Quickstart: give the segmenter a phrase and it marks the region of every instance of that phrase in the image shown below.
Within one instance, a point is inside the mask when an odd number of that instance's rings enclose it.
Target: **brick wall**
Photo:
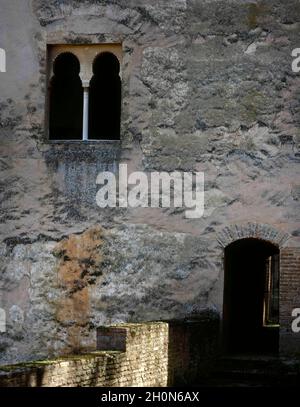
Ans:
[[[219,347],[219,319],[215,314],[207,313],[196,319],[169,321],[169,328],[168,366],[168,376],[169,384],[183,385],[197,383],[199,378],[203,378],[212,371]]]
[[[217,345],[218,324],[216,318],[208,315],[194,320],[188,320],[165,322],[153,322],[137,324],[124,324],[107,327],[97,328],[97,351],[88,354],[67,356],[53,360],[40,361],[4,367],[0,368],[0,387],[17,386],[43,387],[52,386],[165,386],[169,385],[191,383],[211,367]]]
[[[4,387],[11,386],[41,386],[45,387],[52,386],[166,386],[168,373],[168,323],[152,323],[123,325],[121,327],[100,328],[97,333],[99,345],[103,344],[105,348],[109,348],[110,343],[108,338],[112,339],[112,344],[115,350],[100,350],[86,355],[68,356],[55,360],[15,365],[0,371],[0,386]]]
[[[282,248],[280,256],[280,354],[291,354],[296,353],[300,354],[300,333],[294,333],[291,328],[293,318],[291,315],[293,308],[300,308],[300,248]]]

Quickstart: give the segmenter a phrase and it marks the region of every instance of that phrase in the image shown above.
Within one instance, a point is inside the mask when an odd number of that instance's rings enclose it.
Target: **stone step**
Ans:
[[[300,386],[300,363],[290,361],[287,363],[275,357],[228,356],[219,358],[216,362],[210,377],[204,380],[200,381],[200,385],[206,386],[223,387],[252,387],[287,386]]]

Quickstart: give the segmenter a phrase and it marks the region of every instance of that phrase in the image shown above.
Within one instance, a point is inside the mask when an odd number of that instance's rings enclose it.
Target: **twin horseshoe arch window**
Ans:
[[[48,117],[49,139],[58,141],[71,140],[120,140],[121,92],[120,64],[121,52],[121,46],[100,47],[92,46],[57,46],[50,50],[50,60],[51,71],[48,89]]]

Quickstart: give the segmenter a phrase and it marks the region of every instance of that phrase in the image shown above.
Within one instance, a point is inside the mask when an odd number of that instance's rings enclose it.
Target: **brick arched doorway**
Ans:
[[[257,238],[244,238],[231,243],[225,248],[224,265],[224,286],[223,309],[223,340],[224,350],[228,353],[253,353],[257,354],[278,353],[279,345],[279,249],[277,245]]]
[[[247,315],[251,310],[251,305],[243,311],[242,306],[243,302],[247,302],[247,296],[250,295],[250,302],[260,291],[260,307],[256,306],[253,302],[252,307],[258,307],[259,322],[262,324],[265,316],[262,306],[266,301],[265,296],[262,300],[261,292],[263,285],[263,276],[267,277],[265,272],[266,260],[275,255],[276,255],[277,266],[271,264],[269,259],[269,267],[278,267],[278,271],[280,276],[280,285],[285,284],[287,274],[284,257],[287,250],[286,245],[290,237],[288,234],[267,224],[260,224],[252,222],[233,224],[227,226],[220,231],[217,236],[218,243],[222,248],[221,256],[223,260],[222,275],[224,291],[223,289],[221,334],[223,349],[224,351],[265,353],[278,351],[278,337],[280,337],[280,346],[282,347],[283,326],[285,330],[286,322],[286,316],[285,303],[282,296],[282,286],[279,295],[279,314],[280,332],[277,324],[273,328],[273,341],[266,339],[269,334],[272,338],[272,326],[267,333],[262,341],[263,334],[260,332],[262,336],[250,330],[254,323],[254,316],[250,324],[246,324]],[[230,284],[230,278],[234,279],[235,271],[238,271],[239,275],[233,285],[239,285],[240,290],[235,297],[234,303],[230,303],[230,298],[231,294],[227,292],[225,286]],[[238,313],[245,316],[240,318],[234,314],[231,323],[240,326],[235,332],[234,328],[230,331],[230,317],[229,312],[232,308]],[[251,276],[251,270],[254,266],[255,256],[259,264],[256,268],[261,270],[258,276],[254,273],[247,285],[247,279],[242,278],[246,276]],[[229,281],[226,281],[228,273],[225,272],[230,270],[230,263],[233,268],[233,273],[229,274]],[[247,335],[248,333],[249,341],[243,341]],[[240,331],[244,331],[244,335],[238,336]],[[251,342],[251,337],[256,339]],[[257,346],[261,342],[263,346]],[[253,290],[249,289],[252,284]],[[231,263],[233,258],[237,259]],[[257,258],[257,253],[261,253],[258,257]],[[244,271],[248,268],[248,273]],[[243,289],[246,290],[243,295]],[[265,344],[269,342],[269,346]]]

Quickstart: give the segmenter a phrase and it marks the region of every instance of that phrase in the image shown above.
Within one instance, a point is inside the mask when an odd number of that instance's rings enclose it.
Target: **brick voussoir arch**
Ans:
[[[222,229],[217,235],[217,240],[221,247],[225,248],[227,246],[231,243],[238,240],[246,238],[254,238],[263,240],[271,243],[281,248],[284,246],[290,237],[288,233],[279,230],[268,224],[257,223],[253,222],[248,222],[246,223],[229,225]]]

